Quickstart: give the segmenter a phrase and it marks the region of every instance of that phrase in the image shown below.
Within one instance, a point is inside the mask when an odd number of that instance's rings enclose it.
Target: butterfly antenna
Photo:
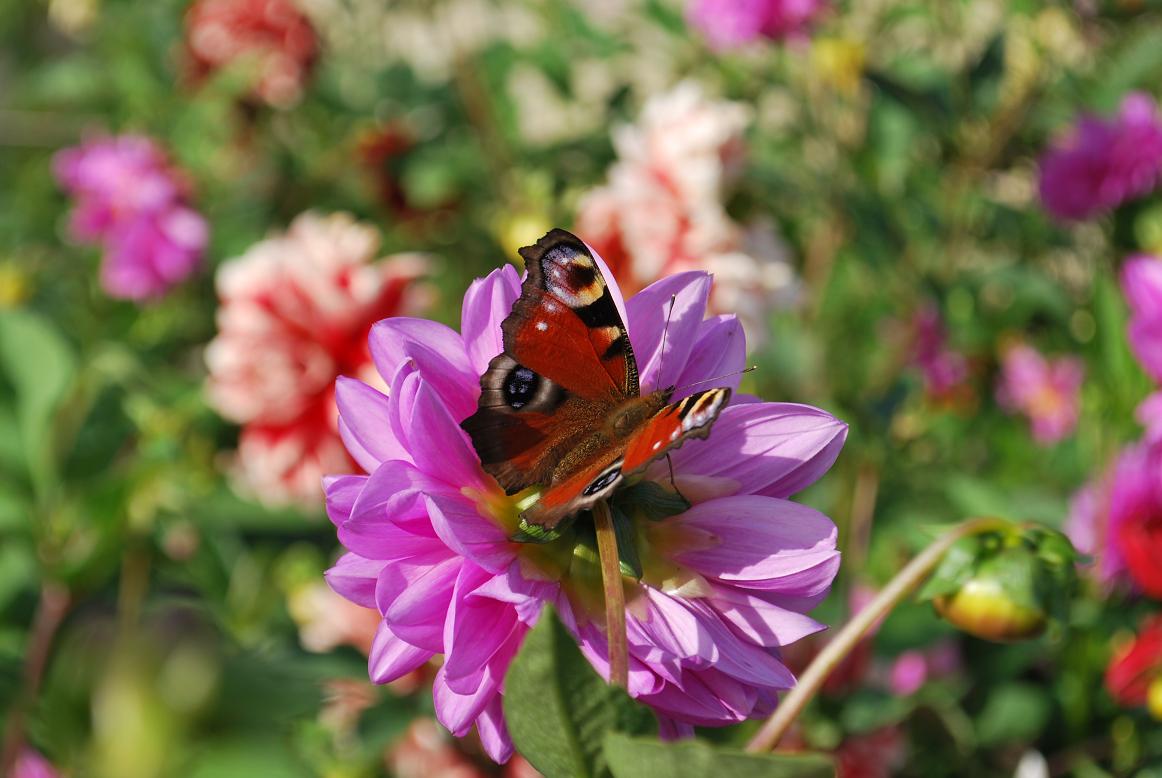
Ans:
[[[758,365],[753,365],[744,369],[713,377],[693,382],[680,386],[673,387],[675,391],[710,382],[719,381],[723,379],[752,372],[758,369]]]
[[[669,302],[666,318],[664,326],[661,347],[661,351],[659,355],[659,363],[657,375],[659,376],[663,375],[662,369],[664,364],[665,350],[669,325],[676,302],[676,295],[671,295]]]

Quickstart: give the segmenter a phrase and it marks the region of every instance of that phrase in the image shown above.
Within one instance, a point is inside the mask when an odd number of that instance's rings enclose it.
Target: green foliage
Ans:
[[[504,709],[510,732],[517,747],[548,778],[598,778],[609,775],[610,768],[603,750],[603,740],[607,733],[646,734],[657,729],[649,710],[633,702],[624,691],[606,684],[593,670],[551,608],[546,606],[536,626],[528,634],[505,679]]]
[[[666,743],[614,733],[606,737],[604,751],[614,778],[696,778],[713,775],[727,775],[742,778],[825,778],[835,775],[835,767],[827,757],[819,755],[751,754],[713,747],[701,741],[685,741]]]

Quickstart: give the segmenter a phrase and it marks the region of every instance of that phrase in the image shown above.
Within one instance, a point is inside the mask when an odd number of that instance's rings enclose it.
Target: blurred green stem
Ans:
[[[936,540],[917,556],[881,590],[868,606],[858,612],[821,651],[799,679],[797,684],[780,702],[775,712],[763,725],[746,747],[747,752],[766,752],[776,747],[786,732],[821,687],[831,673],[856,646],[872,626],[884,617],[920,586],[941,561],[945,553],[958,541],[965,537],[1009,527],[1009,522],[995,518],[978,518],[962,523]]]
[[[626,605],[616,536],[609,504],[603,500],[596,504],[593,510],[604,592],[605,614],[610,664],[609,683],[624,689],[628,688],[628,652],[626,630]]]
[[[30,632],[25,657],[24,683],[21,696],[13,705],[4,733],[3,747],[0,751],[0,777],[13,774],[13,767],[24,745],[24,724],[27,711],[35,703],[55,636],[69,608],[71,599],[69,591],[60,583],[46,580],[42,586],[37,611]]]

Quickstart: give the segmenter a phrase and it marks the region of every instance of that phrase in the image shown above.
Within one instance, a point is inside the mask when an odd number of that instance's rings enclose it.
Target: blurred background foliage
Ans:
[[[1064,526],[1072,494],[1137,433],[1133,410],[1151,386],[1125,344],[1126,311],[1115,273],[1125,254],[1162,248],[1162,201],[1147,197],[1100,220],[1061,225],[1039,207],[1035,160],[1080,111],[1110,114],[1129,89],[1155,90],[1162,76],[1162,14],[1147,2],[884,1],[835,4],[805,39],[724,52],[709,48],[673,0],[414,0],[303,0],[320,44],[300,101],[275,109],[248,95],[248,67],[227,68],[195,82],[188,73],[184,0],[8,0],[0,6],[0,707],[23,720],[29,743],[75,776],[414,775],[392,758],[432,710],[423,690],[373,688],[356,646],[316,652],[303,647],[294,598],[319,582],[338,545],[321,507],[267,507],[233,487],[224,455],[237,445],[238,431],[205,402],[203,348],[216,332],[213,269],[307,210],[350,212],[382,233],[384,253],[419,250],[431,256],[432,317],[455,324],[465,287],[553,225],[571,226],[582,196],[603,183],[617,155],[610,130],[635,122],[648,99],[685,79],[750,109],[745,158],[725,206],[739,224],[762,218],[784,245],[799,288],[790,303],[764,306],[748,389],[767,399],[810,402],[849,422],[851,437],[834,471],[802,498],[836,518],[845,555],[841,578],[820,619],[840,624],[858,590],[883,584],[942,524],[981,514]],[[1133,630],[1150,605],[1131,598],[1110,605],[1093,585],[1073,602],[1071,618],[1032,643],[1000,646],[958,634],[923,604],[905,605],[879,629],[862,669],[813,707],[796,736],[805,747],[845,752],[845,775],[1011,775],[1035,751],[1053,775],[1162,775],[1162,733],[1145,712],[1119,709],[1100,684],[1115,636]],[[192,201],[211,226],[205,268],[161,301],[139,306],[105,296],[97,278],[98,252],[71,239],[65,225],[70,202],[51,175],[52,154],[96,133],[152,135],[188,178]],[[1005,344],[1021,340],[1049,354],[1079,354],[1086,368],[1077,433],[1047,448],[1033,441],[1026,422],[999,409],[992,392]],[[968,371],[952,396],[932,396],[912,360],[909,321],[933,305]],[[951,646],[956,667],[903,695],[883,679],[902,654]],[[25,661],[41,654],[47,663],[38,689],[27,689]],[[708,733],[711,738],[743,743],[748,728]],[[473,770],[496,772],[464,745]]]

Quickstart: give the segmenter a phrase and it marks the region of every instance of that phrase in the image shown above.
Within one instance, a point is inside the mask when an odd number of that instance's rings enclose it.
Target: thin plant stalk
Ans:
[[[610,508],[604,500],[594,506],[593,511],[604,593],[605,617],[609,650],[610,670],[609,683],[623,688],[628,688],[628,650],[626,632],[626,605],[617,542]]]
[[[753,753],[770,751],[776,747],[787,731],[833,671],[855,647],[872,626],[889,613],[920,586],[934,570],[949,549],[962,538],[1007,527],[1009,522],[994,518],[981,518],[968,521],[947,532],[922,551],[891,580],[868,605],[857,613],[820,652],[799,679],[797,684],[780,702],[775,711],[748,743],[746,750]]]

